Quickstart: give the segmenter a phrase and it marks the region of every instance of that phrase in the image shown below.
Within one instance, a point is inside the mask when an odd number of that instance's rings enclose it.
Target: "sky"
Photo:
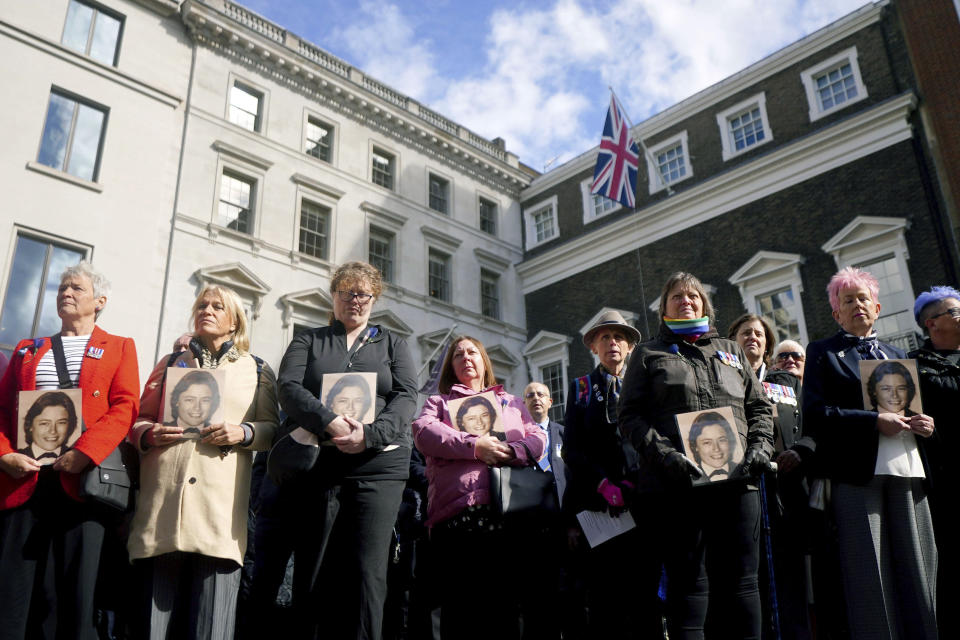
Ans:
[[[241,4],[482,136],[505,138],[507,149],[538,171],[561,164],[598,144],[612,86],[631,120],[636,124],[868,3],[864,0],[548,0],[509,2],[498,0],[356,0],[239,0]]]

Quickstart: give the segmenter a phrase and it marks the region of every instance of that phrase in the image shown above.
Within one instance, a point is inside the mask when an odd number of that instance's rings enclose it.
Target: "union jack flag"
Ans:
[[[625,115],[621,110],[615,96],[611,92],[611,101],[606,118],[599,150],[591,192],[616,201],[629,208],[634,208],[639,159],[639,149],[630,134]]]

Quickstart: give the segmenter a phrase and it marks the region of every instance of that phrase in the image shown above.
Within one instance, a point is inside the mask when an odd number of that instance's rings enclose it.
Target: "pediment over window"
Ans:
[[[449,328],[445,328],[419,335],[417,341],[420,347],[421,358],[425,362],[434,355],[433,353],[443,342],[449,336],[457,335],[456,328],[452,333]],[[439,352],[435,355],[440,356]]]
[[[282,295],[279,300],[283,307],[282,318],[283,327],[287,327],[294,315],[308,319],[319,325],[325,324],[328,316],[333,310],[332,301],[327,291],[320,287]]]
[[[200,268],[193,275],[201,285],[216,284],[227,286],[238,291],[262,296],[269,292],[271,288],[252,271],[241,263],[232,263],[221,265]]]
[[[535,357],[539,353],[553,351],[560,349],[566,349],[567,345],[572,342],[572,338],[565,335],[544,330],[540,330],[525,346],[521,354],[528,358]]]
[[[740,286],[744,284],[774,276],[782,276],[783,272],[794,273],[805,260],[802,255],[768,251],[758,251],[729,278],[729,282],[734,285]]]
[[[486,348],[487,353],[496,371],[511,370],[521,364],[521,361],[508,350],[501,345],[497,344]],[[502,378],[505,376],[501,375],[497,378]]]
[[[252,312],[252,321],[258,317],[264,295],[270,291],[270,287],[250,269],[240,263],[231,263],[229,264],[203,267],[194,272],[193,276],[198,283],[198,294],[207,284],[226,286],[236,291],[239,295],[250,303],[248,311]]]
[[[882,250],[902,252],[905,259],[907,251],[904,233],[911,226],[907,218],[868,216],[858,216],[822,245],[822,251],[832,254],[839,268],[862,261],[865,256],[873,255]]]
[[[391,332],[406,338],[413,334],[413,329],[399,318],[395,313],[388,309],[382,309],[371,313],[369,323],[380,325]]]

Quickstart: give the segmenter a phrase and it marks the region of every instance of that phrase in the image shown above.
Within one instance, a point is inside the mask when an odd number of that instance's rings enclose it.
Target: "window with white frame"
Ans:
[[[396,167],[395,164],[395,156],[377,147],[373,147],[371,158],[371,181],[376,184],[391,190],[394,189],[394,183]]]
[[[688,135],[686,129],[684,131],[661,142],[649,148],[649,154],[647,160],[649,193],[654,193],[666,188],[670,185],[694,176],[689,159],[689,154],[687,146]]]
[[[874,328],[880,336],[892,336],[915,330],[915,319],[910,305],[904,303],[913,298],[912,291],[905,295],[909,285],[908,281],[909,275],[902,270],[898,259],[892,253],[866,262],[854,265],[869,272],[877,278],[879,287],[881,307],[881,315],[877,320]]]
[[[247,130],[257,132],[261,130],[262,121],[263,93],[239,81],[234,81],[230,91],[229,113],[228,117],[229,121]]]
[[[428,174],[429,208],[444,214],[449,214],[450,192],[450,184],[449,180],[435,174]]]
[[[256,186],[256,180],[252,178],[224,168],[221,176],[217,223],[223,227],[244,233],[252,233],[254,212],[253,208]]]
[[[70,0],[61,41],[63,45],[90,57],[97,61],[107,65],[116,66],[124,19],[122,15],[93,3]]]
[[[567,371],[569,367],[569,348],[572,338],[562,334],[541,330],[524,346],[522,352],[527,364],[528,369],[534,379],[545,384],[550,391],[553,402],[553,406],[550,412],[550,419],[562,421],[565,409],[565,392],[568,386],[567,377]]]
[[[765,107],[765,93],[760,93],[717,114],[717,120],[721,136],[723,160],[727,160],[754,148],[767,143],[773,139],[773,134],[769,124]]]
[[[379,270],[384,281],[389,282],[393,282],[395,277],[394,268],[394,252],[395,234],[373,226],[369,228],[368,256],[369,262]]]
[[[774,329],[777,342],[790,338],[806,345],[808,340],[801,299],[802,285],[800,266],[805,262],[802,255],[760,250],[729,278],[729,282],[739,288],[745,311],[764,317]]]
[[[481,231],[495,236],[497,233],[497,227],[498,207],[496,203],[480,196],[479,201],[479,224]]]
[[[445,302],[451,302],[451,260],[449,255],[432,248],[428,252],[428,295],[432,298]]]
[[[538,203],[526,210],[525,214],[527,238],[527,249],[531,248],[558,237],[559,233],[556,212],[558,199],[556,195],[548,200]]]
[[[36,234],[18,231],[7,286],[0,315],[0,351],[9,357],[18,342],[26,337],[51,335],[59,331],[61,324],[57,309],[56,299],[62,271],[89,256],[90,248]]]
[[[592,177],[584,180],[580,183],[581,189],[583,212],[583,223],[587,224],[605,215],[621,208],[621,204],[617,201],[595,194],[591,194],[591,188],[593,181]]]
[[[326,162],[331,162],[332,158],[332,148],[334,136],[334,126],[312,116],[308,116],[306,126],[306,135],[305,152],[309,155]]]
[[[789,339],[800,342],[801,336],[799,329],[798,313],[799,305],[795,297],[792,287],[786,287],[779,290],[755,296],[756,302],[757,314],[766,319],[773,329],[777,342]]]
[[[540,368],[540,378],[542,382],[549,390],[553,403],[548,413],[549,419],[558,422],[563,420],[566,406],[564,378],[563,373],[563,365],[561,361],[557,361],[548,364]]]
[[[38,163],[88,181],[97,182],[107,119],[108,109],[58,89],[54,87],[51,91],[37,161]]]
[[[299,242],[298,247],[300,252],[326,261],[329,257],[329,235],[331,212],[330,208],[317,204],[306,199],[301,200],[299,231]]]
[[[863,83],[858,64],[856,47],[852,47],[820,63],[801,72],[801,79],[805,89],[809,107],[809,115],[811,122],[866,98],[867,90]]]
[[[909,256],[906,245],[905,234],[910,225],[906,218],[874,216],[858,216],[822,245],[822,249],[833,256],[838,269],[848,266],[856,266],[873,274],[878,280],[881,312],[875,326],[881,340],[909,350],[919,346],[912,309],[915,298],[907,263]]]
[[[481,269],[480,282],[481,314],[484,316],[495,319],[500,319],[500,302],[499,283],[500,279],[498,274],[488,269]]]

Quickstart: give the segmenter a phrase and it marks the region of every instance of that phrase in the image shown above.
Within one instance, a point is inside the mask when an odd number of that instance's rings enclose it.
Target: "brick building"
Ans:
[[[568,380],[594,366],[579,340],[601,308],[617,308],[647,337],[657,330],[660,289],[669,273],[682,269],[696,273],[712,292],[720,332],[747,309],[770,318],[780,339],[790,337],[805,343],[835,331],[824,289],[829,276],[842,266],[855,265],[871,270],[880,280],[883,312],[877,326],[884,339],[907,347],[916,341],[912,304],[916,293],[934,283],[956,283],[957,260],[952,228],[918,105],[921,101],[897,5],[883,1],[870,4],[633,127],[633,134],[649,151],[642,160],[634,211],[589,195],[596,153],[595,148],[535,180],[522,193],[525,259],[518,267],[525,297],[528,339],[524,352],[531,375],[550,384],[559,413]]]

